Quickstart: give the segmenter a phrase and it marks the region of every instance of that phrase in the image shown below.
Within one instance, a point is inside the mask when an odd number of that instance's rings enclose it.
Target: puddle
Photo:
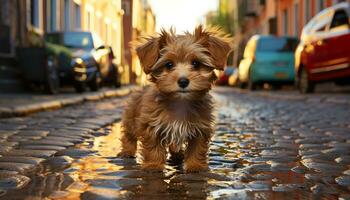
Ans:
[[[166,169],[163,173],[151,173],[140,170],[139,159],[120,159],[115,157],[120,147],[119,139],[120,135],[120,122],[106,128],[108,134],[80,144],[65,152],[69,155],[76,158],[68,168],[51,168],[31,177],[32,181],[28,186],[20,190],[7,192],[6,199],[14,196],[18,199],[44,198],[49,199],[151,199],[155,200],[174,199],[257,199],[304,199],[315,198],[315,194],[310,191],[303,174],[297,173],[289,169],[296,168],[297,162],[278,163],[272,159],[258,159],[262,150],[257,150],[260,145],[256,140],[256,134],[250,131],[245,134],[232,131],[223,124],[219,126],[210,148],[210,172],[204,173],[184,174],[181,166],[172,166],[168,163]],[[273,150],[264,150],[269,153],[263,154],[268,158],[275,155]]]

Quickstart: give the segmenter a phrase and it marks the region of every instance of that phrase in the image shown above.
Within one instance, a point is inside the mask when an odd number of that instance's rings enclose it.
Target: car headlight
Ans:
[[[75,64],[76,63],[80,65],[83,64],[84,61],[80,58],[76,58],[75,60]]]

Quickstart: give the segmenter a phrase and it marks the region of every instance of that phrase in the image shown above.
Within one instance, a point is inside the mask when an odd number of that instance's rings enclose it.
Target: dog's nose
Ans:
[[[190,81],[188,81],[190,80],[184,77],[180,77],[182,78],[178,79],[178,85],[182,88],[186,88],[189,84]]]

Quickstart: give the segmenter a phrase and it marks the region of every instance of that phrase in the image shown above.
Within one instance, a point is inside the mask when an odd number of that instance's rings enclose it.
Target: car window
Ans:
[[[71,48],[75,48],[92,49],[93,47],[93,45],[91,35],[89,32],[66,32],[68,33],[64,33],[63,42],[64,45]]]
[[[325,26],[325,24],[330,23],[331,19],[332,11],[327,9],[322,11],[313,17],[304,27],[302,32],[304,33],[302,34],[310,34],[308,33],[313,32],[316,30],[321,29],[319,28]]]
[[[93,43],[95,48],[97,48],[104,45],[104,44],[101,38],[95,33],[92,34],[93,38]]]
[[[263,38],[258,41],[257,50],[257,51],[262,52],[294,52],[298,44],[298,40],[295,38],[278,38],[272,37],[274,38]]]
[[[316,32],[322,32],[326,31],[327,28],[327,24],[317,29]]]
[[[333,17],[330,28],[332,31],[332,29],[336,29],[338,30],[340,28],[344,30],[345,29],[349,29],[349,18],[345,10],[341,9],[336,11]]]
[[[316,17],[314,22],[311,28],[310,27],[310,32],[322,32],[327,30],[327,28],[331,21],[332,15],[332,11],[326,11],[328,12],[323,12]]]

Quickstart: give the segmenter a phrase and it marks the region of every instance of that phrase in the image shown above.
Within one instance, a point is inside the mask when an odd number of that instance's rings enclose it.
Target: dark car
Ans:
[[[27,47],[22,47],[17,49],[18,58],[18,62],[21,70],[21,74],[24,80],[27,87],[31,89],[36,89],[40,88],[45,90],[47,93],[54,94],[58,93],[60,88],[60,79],[58,73],[59,66],[71,66],[72,60],[72,55],[71,50],[61,45],[58,45],[47,42],[43,42],[42,40],[38,39],[39,43],[33,46]]]
[[[70,61],[63,57],[58,57],[58,75],[62,84],[73,84],[75,88],[78,92],[83,92],[87,86],[93,91],[97,91],[102,84],[108,83],[112,83],[119,87],[119,77],[117,67],[117,65],[113,63],[114,55],[112,49],[108,46],[104,45],[97,35],[93,34],[90,32],[56,32],[52,33],[45,34],[45,42],[66,47],[70,50],[72,59]]]
[[[295,53],[295,61],[296,85],[299,89],[301,93],[309,93],[314,91],[315,84],[326,81],[335,81],[336,84],[349,84],[350,72],[350,3],[344,2],[325,9],[315,16],[303,29],[301,37],[301,41]]]

